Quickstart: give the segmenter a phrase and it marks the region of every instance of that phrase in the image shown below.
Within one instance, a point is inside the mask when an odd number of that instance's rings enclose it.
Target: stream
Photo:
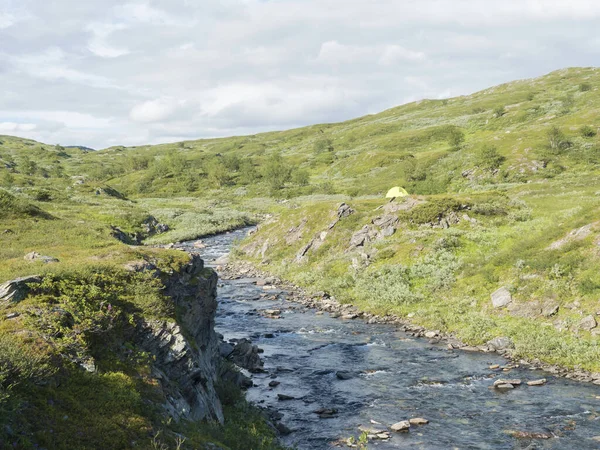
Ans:
[[[360,435],[359,425],[383,429],[397,422],[415,417],[428,418],[429,424],[411,428],[409,433],[391,433],[390,440],[369,441],[369,449],[600,449],[600,386],[572,381],[543,372],[520,368],[504,373],[490,370],[489,365],[508,363],[501,355],[448,350],[445,344],[431,344],[425,339],[414,338],[389,324],[368,324],[362,320],[341,320],[286,300],[286,292],[279,289],[265,290],[255,284],[256,279],[241,278],[234,280],[220,280],[216,329],[227,339],[249,338],[263,350],[266,373],[252,375],[254,386],[247,391],[248,400],[262,407],[268,407],[282,414],[281,422],[294,432],[282,438],[283,443],[301,449],[329,449],[336,440]],[[233,243],[246,236],[247,229],[203,239],[206,249],[193,249],[193,242],[178,244],[178,248],[200,252],[209,268],[217,258],[228,253]],[[499,378],[521,379],[524,384],[514,389],[502,391],[493,388],[493,381]],[[278,308],[283,312],[278,320],[263,317],[258,311]],[[326,407],[338,411],[330,418],[322,418],[313,411]],[[544,386],[527,386],[525,382],[542,378],[549,380]],[[347,372],[344,380],[335,375],[339,371]],[[294,399],[280,400],[277,394],[283,394]],[[281,383],[272,389],[268,384],[274,380]],[[372,425],[373,420],[383,425]]]

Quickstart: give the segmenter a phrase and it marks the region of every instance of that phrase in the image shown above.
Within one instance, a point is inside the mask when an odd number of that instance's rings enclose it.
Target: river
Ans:
[[[359,427],[384,428],[399,421],[415,417],[427,418],[429,424],[411,428],[409,433],[391,433],[391,439],[369,442],[369,448],[386,449],[600,449],[600,386],[572,381],[542,372],[519,368],[504,373],[490,370],[489,366],[495,364],[505,365],[507,361],[499,355],[448,350],[444,344],[430,344],[427,340],[414,338],[391,325],[369,324],[361,320],[340,320],[285,300],[287,292],[278,289],[266,291],[249,277],[234,280],[220,280],[218,299],[217,330],[228,339],[249,338],[263,350],[266,373],[253,375],[254,386],[248,390],[247,397],[253,403],[279,411],[282,415],[281,422],[294,431],[281,439],[285,444],[302,449],[329,449],[334,441],[360,434]],[[235,241],[244,237],[247,229],[202,239],[207,248],[199,250],[208,265],[228,252]],[[500,391],[491,387],[497,378],[522,379],[523,385],[508,391]],[[283,318],[276,320],[265,317],[258,312],[266,309],[281,309]],[[320,408],[336,409],[332,418],[323,418],[313,412]],[[525,385],[527,380],[548,379],[547,385],[534,387]],[[338,371],[346,371],[349,379],[338,379]],[[194,243],[182,243],[178,247],[191,250]],[[289,400],[278,399],[278,393],[294,398]],[[281,383],[273,388],[268,386],[273,379]]]

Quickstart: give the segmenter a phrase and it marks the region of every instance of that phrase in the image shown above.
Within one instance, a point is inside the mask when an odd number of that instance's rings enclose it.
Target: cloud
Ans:
[[[425,53],[416,51],[409,50],[399,45],[387,45],[384,49],[379,60],[380,64],[385,66],[389,66],[405,61],[421,61],[426,59]]]
[[[16,22],[16,18],[12,14],[0,12],[0,29],[8,28],[15,24]]]
[[[403,1],[351,2],[340,0],[231,0],[226,2],[215,0],[86,0],[74,8],[72,0],[5,0],[0,13],[0,83],[7,88],[0,90],[0,122],[4,131],[43,141],[86,145],[97,148],[118,144],[144,144],[186,138],[248,133],[342,120],[379,111],[412,100],[464,94],[515,79],[540,75],[567,66],[590,66],[600,59],[596,25],[600,17],[600,3],[587,0],[435,0]]]
[[[133,122],[148,123],[157,122],[165,120],[171,117],[176,111],[178,107],[177,102],[171,99],[163,98],[144,102],[136,105],[131,109],[129,117]]]
[[[0,122],[0,132],[6,133],[17,132],[30,132],[36,129],[38,125],[31,123],[27,123],[5,122]]]

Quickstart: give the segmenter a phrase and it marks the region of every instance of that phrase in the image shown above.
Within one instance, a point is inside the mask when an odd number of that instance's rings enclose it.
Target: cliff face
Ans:
[[[220,359],[219,350],[219,340],[214,330],[214,322],[217,305],[216,295],[217,277],[216,272],[205,268],[202,259],[196,255],[192,255],[192,260],[183,271],[170,275],[166,281],[166,292],[174,301],[177,313],[177,322],[153,321],[145,321],[139,324],[137,336],[139,345],[154,356],[153,376],[160,381],[166,400],[164,406],[167,414],[176,419],[198,420],[203,419],[216,420],[223,423],[223,414],[221,404],[215,389]]]

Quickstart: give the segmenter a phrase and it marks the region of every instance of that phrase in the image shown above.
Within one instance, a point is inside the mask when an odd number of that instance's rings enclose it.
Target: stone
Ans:
[[[597,323],[595,319],[592,315],[588,315],[581,320],[579,324],[579,328],[583,330],[589,331],[597,327]]]
[[[264,364],[259,355],[259,350],[257,346],[252,344],[248,339],[240,339],[235,346],[233,351],[227,358],[239,366],[253,373],[260,373],[264,371],[263,367]]]
[[[354,374],[350,372],[344,371],[337,371],[336,373],[336,377],[340,380],[349,380],[353,378],[354,378]]]
[[[229,263],[230,261],[229,254],[226,254],[214,260],[214,264],[219,265],[225,265]]]
[[[264,310],[264,312],[265,316],[272,317],[277,317],[281,315],[281,310],[277,309],[266,309],[268,310]]]
[[[522,384],[522,381],[519,379],[499,379],[494,382],[494,387],[498,387],[502,385],[506,385],[509,384],[513,386],[518,386]]]
[[[284,394],[277,394],[278,400],[283,401],[295,400],[295,397]]]
[[[500,365],[498,364],[494,364],[489,366],[489,369],[494,370],[496,370],[500,368]]]
[[[6,316],[6,320],[7,318],[8,320],[16,318],[20,316],[20,313],[14,312],[10,313],[9,312]]]
[[[278,381],[272,380],[274,381],[270,381],[268,385],[269,385],[269,387],[273,388],[279,386],[281,383]]]
[[[512,302],[512,295],[506,287],[502,287],[491,294],[491,298],[492,304],[494,308],[501,308],[506,306]]]
[[[224,342],[222,342],[219,347],[219,352],[221,356],[221,357],[226,358],[230,356],[234,350],[234,346],[228,343]]]
[[[46,264],[59,262],[60,261],[56,258],[48,256],[41,255],[40,253],[36,252],[30,252],[24,256],[25,261],[36,262],[42,262]]]
[[[401,421],[394,424],[390,427],[392,431],[399,432],[408,432],[410,428],[410,422],[406,420],[402,421]]]
[[[514,345],[510,338],[506,337],[497,337],[487,342],[488,345],[492,347],[496,350],[503,350],[514,347]]]
[[[499,390],[507,390],[514,389],[514,385],[506,383],[507,384],[502,384],[494,385],[494,389],[495,388]]]
[[[430,422],[426,419],[422,418],[412,418],[408,420],[411,425],[424,425],[429,423]]]
[[[275,427],[280,435],[288,435],[292,433],[292,430],[281,422],[277,422],[275,425]]]
[[[527,385],[530,386],[541,386],[546,384],[547,381],[544,377],[543,379],[533,380],[527,382]]]
[[[558,313],[559,309],[559,304],[556,302],[549,302],[545,304],[544,305],[542,309],[542,315],[545,317],[550,317]]]
[[[425,337],[431,339],[435,338],[438,334],[436,331],[429,331],[425,333]]]
[[[123,266],[127,271],[132,272],[144,272],[156,269],[156,266],[149,262],[144,260],[139,260],[137,261],[132,261],[124,264]]]
[[[17,303],[23,300],[27,295],[30,289],[28,285],[40,283],[42,280],[39,275],[23,277],[8,281],[0,285],[0,304],[5,306],[11,303]]]

